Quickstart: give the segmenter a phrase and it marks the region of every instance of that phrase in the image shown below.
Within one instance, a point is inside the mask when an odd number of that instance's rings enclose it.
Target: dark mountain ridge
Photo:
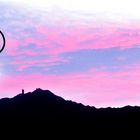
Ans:
[[[139,124],[140,120],[140,107],[136,106],[135,107],[127,106],[120,108],[102,108],[98,109],[94,107],[86,106],[83,105],[83,104],[70,101],[67,101],[62,98],[58,96],[57,96],[50,91],[48,90],[36,89],[35,91],[24,94],[20,94],[12,98],[5,98],[0,100],[0,120],[6,120],[19,121],[24,122],[22,121],[48,122],[55,122],[53,121],[60,122],[80,122],[85,123],[96,126],[103,126],[120,127],[134,125]]]

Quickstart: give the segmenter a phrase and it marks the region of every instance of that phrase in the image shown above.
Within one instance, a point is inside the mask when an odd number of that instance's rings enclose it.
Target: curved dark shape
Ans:
[[[0,53],[4,50],[6,42],[5,40],[4,33],[3,35],[2,31],[0,31],[1,37],[2,35],[3,43],[3,44],[1,48],[0,49]]]

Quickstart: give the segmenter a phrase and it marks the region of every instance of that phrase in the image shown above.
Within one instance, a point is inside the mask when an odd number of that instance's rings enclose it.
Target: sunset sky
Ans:
[[[0,55],[0,98],[7,97],[12,97],[21,92],[21,89],[25,89],[25,92],[32,91],[36,88],[48,89],[60,96],[66,99],[97,107],[119,107],[127,105],[140,105],[140,7],[140,0],[35,0],[0,0],[0,29],[4,34],[6,38],[6,48]]]

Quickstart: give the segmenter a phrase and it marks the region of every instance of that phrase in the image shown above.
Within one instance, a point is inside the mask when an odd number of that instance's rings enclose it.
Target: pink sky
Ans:
[[[97,107],[104,106],[108,106],[108,104],[111,106],[123,106],[127,104],[129,104],[136,105],[139,101],[140,85],[139,87],[140,72],[139,74],[140,68],[140,64],[137,64],[132,66],[125,69],[125,71],[115,72],[98,72],[97,70],[93,69],[92,69],[85,73],[72,73],[61,75],[52,75],[36,74],[5,76],[2,78],[0,85],[1,83],[0,92],[5,94],[1,96],[9,95],[9,93],[13,93],[10,96],[14,96],[14,91],[15,92],[20,93],[22,88],[23,88],[27,91],[31,91],[36,88],[40,87],[44,89],[49,89],[66,99],[71,99],[78,102],[81,102],[87,105],[90,104],[90,105],[94,105]]]
[[[7,97],[11,97],[21,92],[23,88],[27,91],[32,91],[36,88],[48,89],[52,91],[56,94],[65,98],[66,99],[97,107],[108,107],[106,106],[118,107],[128,105],[140,105],[140,37],[140,25],[138,20],[134,22],[130,20],[117,22],[108,20],[104,18],[102,20],[94,17],[88,20],[79,18],[75,18],[65,15],[58,16],[55,12],[41,13],[30,11],[25,12],[21,11],[15,15],[14,14],[19,7],[11,7],[14,13],[10,14],[7,7],[3,7],[5,14],[1,17],[3,22],[0,25],[6,37],[6,49],[0,56],[1,63],[0,66],[0,98]]]

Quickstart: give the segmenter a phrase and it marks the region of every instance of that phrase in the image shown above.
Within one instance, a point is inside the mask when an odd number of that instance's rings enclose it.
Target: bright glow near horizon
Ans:
[[[36,1],[32,0],[7,0],[7,1],[27,4],[33,7],[44,9],[42,8],[52,8],[56,7],[68,10],[73,10],[85,12],[96,13],[102,13],[104,12],[112,14],[117,13],[117,14],[121,14],[127,16],[138,18],[140,18],[140,7],[139,9],[140,1],[138,0],[40,0]]]

